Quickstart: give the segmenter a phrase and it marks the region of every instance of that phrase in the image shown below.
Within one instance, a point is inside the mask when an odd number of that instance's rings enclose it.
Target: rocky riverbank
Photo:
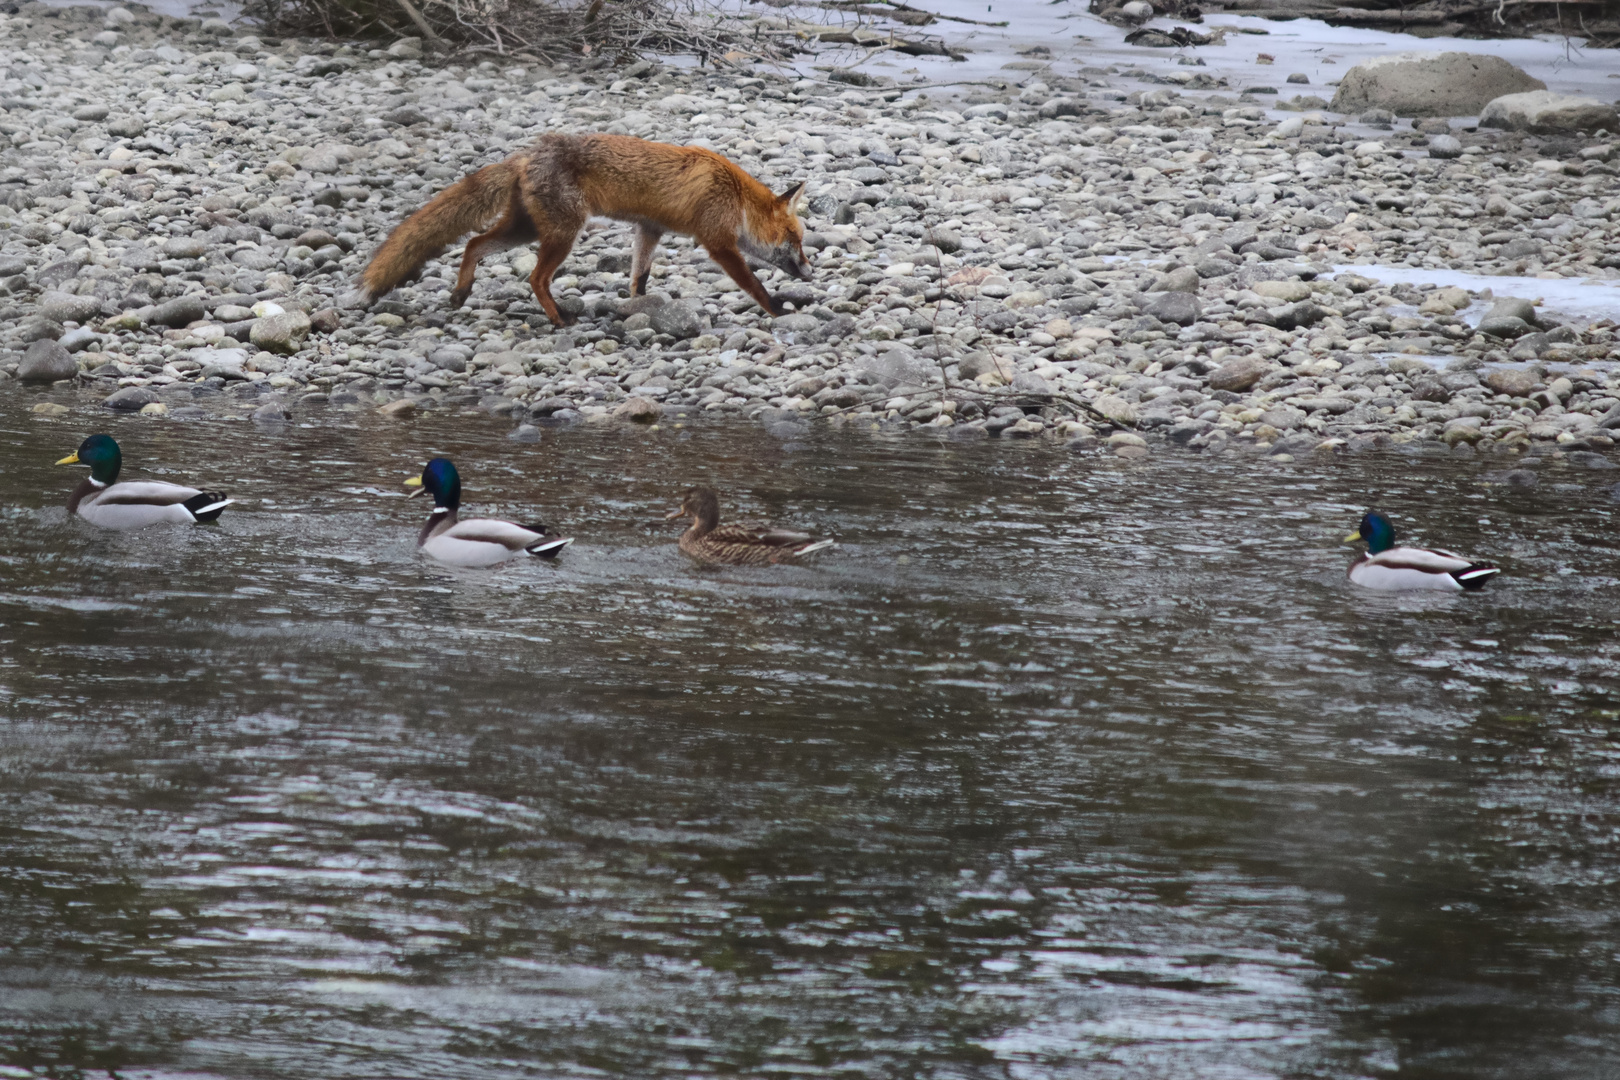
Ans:
[[[1321,111],[1267,117],[1268,99],[1196,91],[1196,74],[1126,93],[1121,72],[1090,68],[1065,76],[1029,61],[1006,88],[974,87],[966,98],[761,74],[680,70],[644,61],[622,69],[566,72],[508,60],[431,66],[410,40],[382,50],[255,37],[220,23],[169,19],[139,10],[27,6],[1,23],[0,280],[0,371],[23,380],[77,379],[81,392],[40,402],[40,410],[126,408],[172,419],[245,416],[268,424],[336,408],[477,408],[511,416],[516,438],[537,438],[539,424],[611,419],[671,423],[740,413],[792,432],[814,422],[916,426],[940,437],[1043,436],[1138,456],[1163,439],[1196,451],[1289,453],[1424,441],[1475,449],[1608,450],[1620,419],[1615,323],[1565,317],[1532,294],[1384,284],[1344,263],[1553,278],[1615,279],[1616,171],[1608,140],[1461,129],[1440,118],[1369,134]],[[627,300],[630,231],[615,224],[588,232],[559,276],[555,292],[580,325],[554,333],[527,289],[528,250],[487,259],[465,310],[445,307],[457,251],[368,312],[339,306],[356,272],[391,226],[451,180],[549,130],[605,130],[715,147],[776,188],[809,179],[813,284],[767,279],[797,310],[771,320],[684,239],[662,248],[648,298]]]

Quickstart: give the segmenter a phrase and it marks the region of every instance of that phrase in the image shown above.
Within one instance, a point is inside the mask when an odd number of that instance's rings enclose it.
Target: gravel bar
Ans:
[[[513,60],[431,64],[410,38],[383,49],[254,36],[221,21],[173,19],[133,7],[53,9],[30,3],[0,21],[0,373],[24,381],[78,380],[92,405],[176,420],[236,416],[273,424],[343,406],[407,417],[418,409],[470,407],[511,417],[515,439],[538,439],[541,425],[599,421],[674,424],[745,415],[789,435],[819,423],[913,430],[939,438],[1042,437],[1137,458],[1167,445],[1199,453],[1287,455],[1396,446],[1459,454],[1539,449],[1605,460],[1620,420],[1615,321],[1563,316],[1524,282],[1618,279],[1614,148],[1602,141],[1474,130],[1434,119],[1369,135],[1324,111],[1268,118],[1265,100],[1198,91],[1188,79],[1126,94],[1115,69],[1085,68],[1066,78],[1030,62],[1003,88],[913,89],[640,62],[618,69],[568,71]],[[446,308],[457,250],[366,312],[341,306],[358,270],[391,227],[454,179],[552,130],[616,132],[716,148],[778,190],[808,179],[807,245],[816,276],[809,285],[765,278],[795,310],[772,320],[684,238],[662,245],[647,298],[628,298],[631,228],[594,222],[555,281],[559,304],[581,322],[554,332],[527,287],[532,249],[486,259],[466,309]],[[1513,292],[1446,285],[1456,273],[1515,276]],[[1434,282],[1379,284],[1377,267],[1434,271]]]

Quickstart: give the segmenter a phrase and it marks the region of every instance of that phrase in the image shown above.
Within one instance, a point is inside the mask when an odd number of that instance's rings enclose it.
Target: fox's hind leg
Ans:
[[[535,226],[521,205],[515,200],[503,218],[489,231],[473,238],[466,246],[459,270],[456,286],[450,297],[451,308],[460,308],[470,294],[477,265],[485,257],[534,240],[536,236]]]
[[[639,296],[644,294],[650,274],[651,265],[657,244],[663,235],[663,230],[649,223],[644,222],[639,225],[633,249],[631,296]]]
[[[553,275],[570,253],[579,233],[589,220],[590,208],[576,185],[566,179],[569,170],[559,169],[549,172],[543,167],[549,163],[539,154],[520,184],[519,197],[539,240],[537,263],[530,277],[531,288],[546,314],[556,327],[572,326],[576,320],[562,316],[551,293],[550,286]]]
[[[572,232],[557,236],[543,236],[541,240],[537,263],[530,279],[531,289],[555,327],[572,326],[578,320],[564,317],[560,312],[550,290],[552,276],[569,254],[578,232]]]

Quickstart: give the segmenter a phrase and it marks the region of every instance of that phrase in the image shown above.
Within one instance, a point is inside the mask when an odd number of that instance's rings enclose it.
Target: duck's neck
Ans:
[[[717,507],[706,506],[700,508],[693,514],[692,523],[687,531],[688,535],[695,539],[706,535],[714,530],[719,524],[719,512]]]
[[[446,507],[436,507],[430,514],[421,531],[418,538],[419,548],[434,536],[454,526],[457,522],[458,512],[456,508]]]

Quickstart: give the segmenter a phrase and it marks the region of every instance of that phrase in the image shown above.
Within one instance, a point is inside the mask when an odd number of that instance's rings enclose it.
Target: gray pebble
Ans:
[[[189,295],[169,300],[155,307],[148,316],[148,321],[155,324],[177,328],[182,328],[205,318],[207,313],[201,297]]]
[[[137,411],[146,405],[158,401],[158,395],[145,387],[129,386],[115,392],[103,400],[102,405],[106,408],[116,411]]]
[[[1428,146],[1430,157],[1448,160],[1463,157],[1463,144],[1454,136],[1447,134],[1437,134],[1430,138]]]

